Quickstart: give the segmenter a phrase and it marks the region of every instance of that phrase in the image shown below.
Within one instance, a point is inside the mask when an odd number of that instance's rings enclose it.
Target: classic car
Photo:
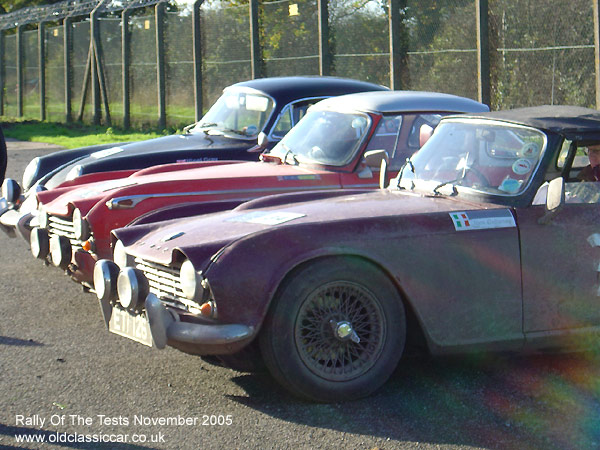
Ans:
[[[382,385],[398,364],[406,346],[416,346],[434,355],[482,351],[557,351],[597,347],[600,328],[599,288],[600,234],[600,182],[580,182],[575,176],[586,164],[585,147],[600,143],[600,112],[584,108],[549,106],[443,118],[426,144],[406,164],[388,188],[364,193],[336,191],[275,195],[253,200],[227,212],[121,228],[113,232],[114,260],[98,261],[93,276],[104,319],[110,331],[158,348],[171,346],[188,353],[219,359],[229,365],[239,365],[247,358],[262,358],[276,379],[294,394],[313,401],[343,401],[367,395]]]
[[[378,188],[380,162],[384,157],[390,160],[390,170],[395,171],[417,149],[442,116],[451,112],[474,112],[488,110],[486,106],[473,100],[446,94],[417,92],[381,91],[333,97],[314,105],[294,128],[270,152],[263,154],[261,162],[202,162],[159,166],[143,170],[124,178],[95,182],[95,175],[80,177],[76,182],[36,194],[40,211],[34,223],[38,225],[30,233],[31,250],[35,257],[51,260],[53,264],[69,271],[77,281],[91,285],[94,265],[97,260],[111,257],[110,231],[134,222],[158,220],[176,215],[200,214],[232,208],[249,199],[270,194],[319,189],[360,188]],[[194,202],[194,208],[176,206]]]
[[[34,158],[24,170],[22,185],[14,180],[6,180],[3,184],[2,193],[6,206],[0,209],[0,228],[13,235],[19,221],[28,222],[36,205],[35,192],[54,188],[66,181],[75,180],[86,174],[99,173],[108,179],[115,176],[114,171],[138,170],[160,164],[188,161],[242,160],[253,161],[258,160],[261,148],[257,148],[257,140],[260,132],[266,133],[271,148],[302,117],[309,105],[327,97],[357,92],[387,90],[386,87],[366,82],[336,77],[298,76],[258,79],[237,83],[226,88],[221,96],[199,122],[186,128],[185,134],[177,134],[135,143],[107,144],[55,152],[46,156]],[[0,155],[0,171],[3,162]]]

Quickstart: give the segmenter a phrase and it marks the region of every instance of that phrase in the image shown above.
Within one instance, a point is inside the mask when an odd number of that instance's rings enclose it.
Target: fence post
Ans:
[[[23,63],[23,59],[22,50],[23,46],[22,42],[23,36],[23,31],[22,26],[17,26],[16,33],[16,65],[17,87],[17,116],[22,118],[23,114],[23,86],[24,76],[22,68]]]
[[[130,10],[126,9],[122,11],[121,16],[122,60],[122,77],[123,127],[126,129],[130,128],[130,76],[131,34],[129,30],[129,24]]]
[[[250,47],[251,55],[251,73],[252,79],[260,78],[264,76],[261,46],[260,47],[259,30],[259,15],[258,0],[250,0],[249,3],[250,27],[250,35],[251,43]]]
[[[476,4],[477,44],[477,63],[478,71],[477,76],[478,80],[478,101],[490,106],[491,104],[491,84],[490,61],[489,21],[489,13],[488,0],[475,0]]]
[[[329,0],[318,0],[319,32],[319,72],[321,76],[331,75],[332,71],[332,57],[330,45],[330,36],[329,19],[328,4]]]
[[[38,66],[39,76],[38,74],[39,82],[40,108],[40,120],[43,121],[46,119],[46,88],[45,51],[45,22],[41,21],[38,26]]]
[[[390,50],[390,86],[392,90],[409,89],[408,47],[409,41],[406,26],[404,22],[404,11],[406,7],[406,0],[389,0],[389,28]]]
[[[63,69],[64,73],[64,88],[65,110],[65,121],[69,124],[72,120],[72,94],[71,87],[73,84],[72,59],[72,21],[71,17],[65,17],[63,21],[63,43],[64,65]]]
[[[203,116],[202,93],[203,82],[202,71],[202,49],[201,14],[201,6],[204,0],[196,0],[193,5],[192,21],[193,27],[193,58],[194,76],[195,114],[195,122],[199,121]]]
[[[93,122],[94,125],[99,125],[101,121],[101,111],[100,86],[98,68],[95,62],[95,50],[98,46],[99,38],[98,13],[98,6],[90,13],[90,68],[92,92]]]
[[[595,47],[594,51],[595,57],[594,65],[595,69],[596,103],[596,108],[600,110],[600,41],[600,0],[593,0],[593,9],[594,31],[594,43]]]
[[[155,9],[155,28],[157,68],[157,81],[158,103],[158,125],[160,129],[166,128],[166,98],[165,75],[164,35],[164,25],[165,7],[164,3],[161,2],[156,4]]]

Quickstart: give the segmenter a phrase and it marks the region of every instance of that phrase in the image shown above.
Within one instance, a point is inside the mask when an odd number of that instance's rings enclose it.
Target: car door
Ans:
[[[524,331],[534,346],[536,340],[545,339],[551,344],[568,330],[584,333],[600,326],[600,292],[599,287],[600,251],[600,183],[566,183],[566,202],[558,214],[547,224],[540,224],[538,219],[545,214],[545,205],[535,205],[527,208],[517,209],[516,213],[520,232],[523,282]]]

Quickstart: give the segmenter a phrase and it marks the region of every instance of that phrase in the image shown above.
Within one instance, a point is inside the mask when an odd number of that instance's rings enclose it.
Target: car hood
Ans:
[[[340,174],[331,171],[267,162],[230,162],[225,164],[202,166],[184,170],[167,170],[179,167],[179,165],[157,167],[139,171],[129,177],[55,189],[38,193],[38,199],[48,213],[61,216],[69,215],[71,206],[77,207],[85,215],[89,213],[95,205],[100,205],[113,200],[134,198],[137,202],[156,196],[194,196],[200,201],[208,195],[229,195],[249,198],[283,190],[340,188]],[[177,203],[175,198],[172,203]]]
[[[257,245],[268,245],[268,232],[276,228],[297,227],[299,233],[318,233],[319,228],[346,227],[350,224],[363,224],[365,233],[372,232],[377,226],[378,221],[389,219],[399,220],[399,231],[409,236],[423,233],[450,232],[452,225],[450,212],[501,208],[491,204],[476,204],[452,197],[426,196],[399,191],[384,190],[355,192],[348,195],[348,191],[337,190],[325,193],[318,201],[302,201],[316,194],[307,193],[297,195],[297,202],[277,204],[279,196],[264,197],[241,205],[230,211],[205,216],[123,228],[113,233],[122,240],[131,254],[160,264],[172,264],[181,252],[199,268],[204,267],[214,255],[229,244],[244,238],[257,237]]]
[[[232,157],[234,153],[242,152],[256,144],[257,139],[243,139],[222,134],[216,130],[210,130],[206,133],[202,132],[179,135],[172,135],[108,148],[77,159],[72,162],[61,167],[42,179],[41,182],[46,188],[51,189],[66,181],[71,171],[77,168],[81,174],[118,170],[137,169],[148,166],[175,162],[206,161],[221,159],[241,159]],[[231,156],[221,155],[228,150],[232,152]],[[259,154],[252,155],[248,159],[257,159]],[[152,164],[148,164],[151,160]]]

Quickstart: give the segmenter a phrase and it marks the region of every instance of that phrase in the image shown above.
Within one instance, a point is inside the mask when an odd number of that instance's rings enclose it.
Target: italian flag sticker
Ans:
[[[513,216],[510,210],[506,209],[498,209],[496,210],[481,210],[465,212],[466,211],[449,213],[454,225],[456,231],[490,229],[516,227],[516,224]]]

